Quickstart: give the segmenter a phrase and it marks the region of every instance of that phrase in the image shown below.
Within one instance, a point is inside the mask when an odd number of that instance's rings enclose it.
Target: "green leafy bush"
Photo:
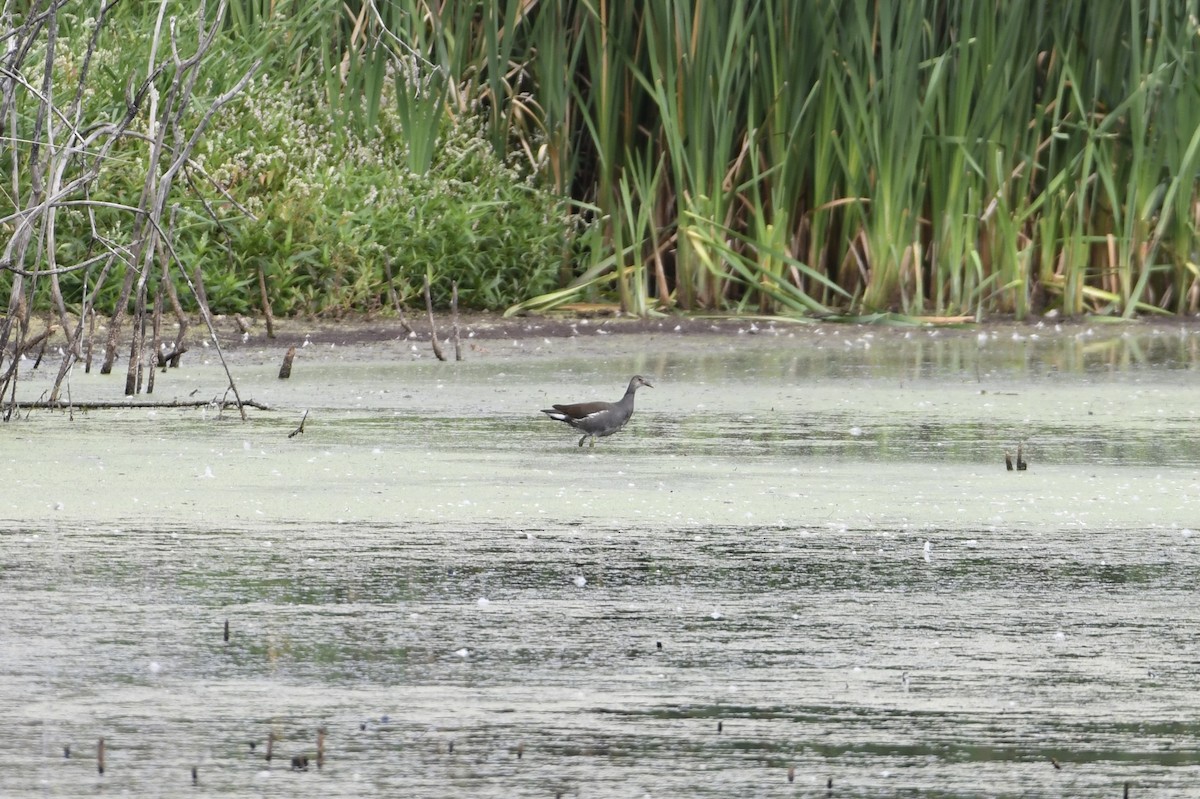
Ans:
[[[369,139],[335,127],[314,114],[318,101],[293,88],[273,89],[265,79],[225,114],[202,147],[201,167],[256,218],[232,217],[224,226],[233,259],[226,265],[215,263],[206,272],[252,276],[260,265],[266,272],[268,292],[277,313],[318,313],[372,310],[386,303],[388,265],[400,297],[414,297],[428,273],[436,304],[447,304],[452,280],[458,282],[460,302],[466,307],[497,309],[514,299],[553,289],[564,245],[565,205],[498,159],[477,128],[448,129],[430,172],[416,175],[406,167],[405,142],[387,115]]]
[[[317,86],[292,84],[264,72],[210,121],[184,179],[179,180],[169,202],[176,208],[170,237],[179,260],[171,269],[184,304],[195,306],[178,267],[194,276],[198,266],[209,303],[214,313],[253,312],[261,303],[257,277],[261,268],[274,314],[334,314],[370,312],[390,305],[388,273],[402,302],[417,302],[424,278],[429,275],[435,305],[446,307],[455,281],[463,308],[496,309],[556,287],[569,222],[566,203],[538,187],[533,177],[504,162],[485,138],[481,120],[443,116],[430,169],[418,174],[408,166],[409,145],[397,114],[394,82],[385,90],[377,122],[365,134],[340,123]],[[149,38],[128,28],[135,19],[112,19],[94,59],[84,101],[85,119],[113,119],[123,112],[127,77],[144,71]],[[99,207],[94,210],[96,238],[87,215],[79,209],[62,209],[56,219],[56,263],[69,266],[98,251],[98,240],[127,241],[134,216],[129,210]],[[89,199],[136,207],[145,181],[149,143],[141,137],[129,137],[113,151],[90,190]],[[245,61],[226,50],[213,60],[207,85],[198,86],[189,113],[197,123],[212,97],[227,89]],[[69,306],[78,307],[101,271],[98,266],[62,275],[61,286]],[[78,39],[57,61],[64,100],[89,24],[63,26]],[[119,296],[121,279],[110,277],[103,286],[96,308],[111,312]],[[47,300],[49,283],[41,280],[35,300]],[[0,292],[11,284],[11,274],[0,272]],[[169,73],[160,79],[160,92],[168,88]]]

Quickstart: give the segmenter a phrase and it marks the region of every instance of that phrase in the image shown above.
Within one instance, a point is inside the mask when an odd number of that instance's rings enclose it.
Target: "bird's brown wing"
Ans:
[[[588,402],[590,403],[568,404],[557,404],[553,406],[554,410],[566,415],[573,419],[582,419],[599,412],[606,410],[610,407],[611,403],[601,402]]]

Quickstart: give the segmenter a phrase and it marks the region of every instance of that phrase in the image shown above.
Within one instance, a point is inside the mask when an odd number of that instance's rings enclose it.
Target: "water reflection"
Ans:
[[[682,370],[699,379],[742,374],[756,378],[795,381],[868,375],[915,381],[954,378],[978,379],[986,375],[1019,379],[1057,374],[1081,376],[1152,370],[1169,372],[1194,369],[1200,361],[1200,331],[1188,325],[1135,329],[1073,325],[997,328],[977,332],[930,329],[889,329],[833,326],[797,331],[775,327],[730,343],[727,339],[714,339],[713,346],[697,353],[690,347],[675,350],[668,335],[654,341],[651,350],[630,361],[632,371],[661,375]],[[742,361],[741,369],[731,368],[730,361]]]

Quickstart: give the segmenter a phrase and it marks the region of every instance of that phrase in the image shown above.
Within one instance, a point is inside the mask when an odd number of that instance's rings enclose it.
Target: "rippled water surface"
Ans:
[[[292,380],[276,380],[280,350],[241,349],[232,359],[242,396],[272,405],[243,422],[229,412],[135,408],[62,414],[33,411],[0,431],[0,795],[426,796],[435,797],[1025,796],[1193,797],[1200,780],[1200,601],[1200,415],[1196,378],[1200,338],[1189,330],[1080,329],[957,333],[827,328],[684,340],[673,336],[613,336],[604,343],[527,339],[478,343],[462,364],[437,364],[401,341],[352,349],[318,341],[300,352]],[[555,402],[618,398],[632,373],[650,378],[629,428],[582,451],[573,432],[537,412]],[[219,396],[224,387],[218,365],[186,362],[159,378],[155,399]],[[76,374],[73,399],[116,399],[125,378]],[[1020,442],[1031,466],[1021,473],[1003,467]],[[38,371],[22,377],[29,396],[50,378]],[[307,409],[305,433],[288,438]]]

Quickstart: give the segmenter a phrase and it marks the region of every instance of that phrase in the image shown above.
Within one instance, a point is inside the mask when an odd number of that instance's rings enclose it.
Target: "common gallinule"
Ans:
[[[633,376],[624,395],[618,402],[592,402],[566,405],[558,404],[542,411],[551,418],[563,422],[584,433],[578,444],[581,448],[585,440],[591,438],[590,446],[594,447],[595,438],[608,436],[618,431],[628,422],[634,411],[634,399],[636,390],[641,386],[654,387],[641,376]]]

